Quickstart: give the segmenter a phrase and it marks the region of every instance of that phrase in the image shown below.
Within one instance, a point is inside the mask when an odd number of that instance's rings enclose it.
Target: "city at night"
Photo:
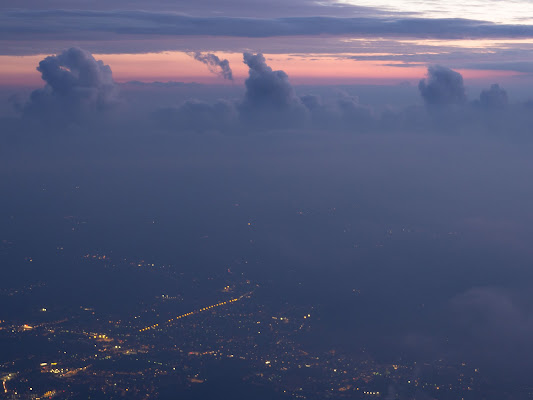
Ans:
[[[240,0],[105,0],[2,0],[0,12],[0,398],[8,400],[69,399],[198,400],[533,400],[533,94],[533,7],[528,0],[450,2],[339,0],[248,1]]]

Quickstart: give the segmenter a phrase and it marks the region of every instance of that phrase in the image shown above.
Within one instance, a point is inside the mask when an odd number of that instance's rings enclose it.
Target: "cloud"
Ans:
[[[243,98],[235,101],[219,100],[214,103],[198,100],[191,100],[181,103],[178,107],[162,108],[154,114],[155,119],[159,122],[161,127],[174,130],[202,132],[209,131],[232,133],[238,133],[244,131],[261,131],[265,129],[281,129],[299,127],[303,127],[308,115],[308,110],[297,95],[289,81],[287,74],[283,71],[275,71],[267,65],[263,54],[243,53],[243,61],[249,68],[249,76],[245,83],[245,92]]]
[[[527,133],[531,120],[528,109],[522,104],[508,105],[507,92],[496,84],[481,93],[480,100],[468,103],[461,74],[442,66],[430,66],[426,79],[421,80],[419,85],[420,95],[428,107],[414,105],[394,108],[383,107],[381,111],[360,103],[357,96],[338,90],[335,96],[322,96],[314,94],[298,95],[284,70],[272,70],[262,54],[243,53],[243,62],[249,67],[249,75],[245,82],[245,93],[240,100],[219,100],[215,103],[202,100],[183,101],[178,107],[164,107],[155,114],[161,128],[173,131],[198,132],[213,131],[229,133],[251,133],[268,130],[296,129],[310,131],[369,133],[437,132],[443,134],[471,134],[521,136]],[[486,110],[500,110],[497,114]]]
[[[418,86],[423,99],[428,106],[439,106],[460,105],[466,103],[466,97],[462,74],[445,67],[438,65],[428,67],[427,78],[420,81]]]
[[[210,17],[200,17],[170,12],[157,12],[122,10],[114,11],[48,10],[9,10],[0,12],[0,24],[3,38],[20,40],[26,38],[34,39],[38,35],[47,40],[52,38],[61,39],[67,36],[71,39],[102,40],[102,33],[106,33],[105,39],[109,40],[109,35],[217,36],[254,38],[311,35],[356,35],[388,37],[445,38],[487,38],[502,37],[525,38],[533,37],[533,25],[523,25],[496,24],[486,21],[452,18],[431,19],[427,18],[407,18],[403,15],[354,17],[312,16],[273,18],[230,17],[224,16]]]
[[[243,53],[243,62],[249,67],[249,75],[245,82],[245,93],[241,100],[229,101],[220,100],[214,104],[199,100],[187,101],[176,107],[160,109],[155,115],[156,120],[160,121],[161,126],[174,131],[179,130],[185,131],[254,132],[269,130],[300,129],[357,132],[370,132],[374,130],[381,130],[389,123],[394,126],[395,122],[387,121],[382,125],[379,116],[370,107],[360,104],[358,97],[339,90],[333,98],[324,99],[322,96],[309,94],[299,97],[286,74],[283,70],[274,70],[270,67],[262,54]]]
[[[326,100],[322,96],[309,94],[301,97],[297,95],[286,73],[281,70],[274,70],[270,67],[262,54],[243,53],[243,62],[249,67],[249,75],[245,82],[245,92],[242,100],[228,101],[219,100],[215,104],[197,100],[183,102],[177,107],[160,109],[155,115],[161,126],[174,131],[184,131],[253,132],[268,130],[300,129],[337,131],[366,132],[383,128],[378,115],[370,108],[360,104],[357,97],[340,91],[332,98]]]
[[[221,76],[227,80],[233,81],[233,76],[231,68],[227,59],[222,60],[214,54],[209,53],[203,54],[199,52],[196,52],[191,55],[195,58],[194,59],[203,63],[208,66],[209,71],[213,73]]]
[[[420,94],[426,105],[427,114],[432,122],[428,128],[438,133],[469,135],[504,135],[508,137],[524,137],[530,134],[529,126],[533,122],[527,104],[521,103],[509,104],[508,93],[498,84],[494,84],[480,93],[479,100],[467,101],[463,77],[457,72],[445,67],[437,65],[428,67],[427,78],[420,81],[419,86]],[[420,123],[414,120],[413,128],[420,127]]]
[[[289,77],[285,72],[280,70],[276,71],[266,64],[266,60],[262,54],[243,53],[243,62],[249,67],[249,76],[245,82],[246,91],[240,108],[243,121],[251,123],[257,127],[264,126],[279,126],[290,127],[299,124],[302,120],[306,118],[307,110],[297,95],[289,81]]]
[[[153,116],[158,126],[164,129],[179,132],[190,132],[194,133],[215,132],[231,134],[238,131],[238,114],[234,103],[226,100],[220,100],[212,104],[198,100],[189,100],[176,107],[172,107],[162,108],[155,112]]]
[[[373,128],[378,129],[378,117],[373,113],[372,109],[360,104],[358,98],[340,90],[335,98],[326,100],[317,95],[306,95],[301,97],[301,100],[309,111],[312,122],[311,126],[315,129],[317,128],[322,129],[361,132],[365,132],[369,131]]]
[[[372,7],[341,3],[335,0],[326,0],[319,2],[304,0],[293,0],[289,2],[282,0],[273,0],[266,2],[259,0],[231,0],[224,3],[223,10],[219,0],[203,0],[185,1],[177,3],[166,0],[151,0],[149,10],[165,12],[178,12],[188,15],[215,15],[222,12],[226,15],[239,16],[246,16],[259,15],[267,17],[290,15],[344,15],[379,15],[385,12]],[[84,2],[83,9],[88,10],[141,10],[146,8],[145,0],[115,0],[111,2],[102,0],[94,0],[90,2]],[[81,5],[70,0],[48,0],[44,2],[40,0],[25,0],[24,7],[28,9],[69,10],[79,10]],[[0,8],[5,10],[22,8],[19,0],[3,0]]]
[[[114,82],[110,67],[97,60],[85,50],[71,48],[57,55],[47,57],[40,62],[38,68],[46,84],[43,88],[33,91],[25,104],[17,102],[21,123],[37,123],[36,127],[60,128],[65,129],[76,126],[88,131],[101,131],[93,127],[113,124],[137,131],[155,129],[161,129],[173,132],[203,132],[250,133],[273,130],[293,130],[333,132],[371,133],[434,132],[460,134],[483,134],[515,136],[526,136],[533,121],[527,104],[509,104],[506,91],[496,84],[481,92],[479,100],[467,102],[462,75],[450,69],[439,65],[429,67],[427,77],[421,80],[419,86],[420,95],[428,107],[416,105],[391,108],[383,105],[374,108],[361,103],[355,94],[337,90],[335,95],[298,94],[284,71],[273,69],[262,54],[243,53],[243,62],[248,66],[249,75],[245,82],[244,93],[234,88],[210,88],[204,85],[192,85],[174,82],[145,84],[137,82],[122,85],[121,102],[117,101],[118,85]],[[207,55],[206,63],[224,63]],[[16,119],[11,118],[8,125],[16,130]],[[229,97],[228,90],[237,98]]]
[[[88,52],[79,48],[73,47],[57,55],[47,57],[40,62],[37,68],[46,84],[44,88],[32,91],[29,102],[22,108],[25,116],[48,122],[53,125],[69,122],[75,122],[86,117],[108,110],[116,104],[117,98],[117,86],[114,81],[110,67],[101,61],[96,59]]]
[[[288,75],[283,71],[273,71],[271,67],[267,65],[264,56],[258,52],[258,54],[244,53],[243,56],[244,63],[249,67],[249,77],[245,80],[246,91],[244,103],[251,107],[260,107],[276,109],[284,109],[299,101],[289,81]]]
[[[497,109],[504,108],[508,106],[508,99],[507,92],[503,89],[497,84],[493,84],[490,88],[482,91],[480,95],[480,103],[482,107],[489,109]]]

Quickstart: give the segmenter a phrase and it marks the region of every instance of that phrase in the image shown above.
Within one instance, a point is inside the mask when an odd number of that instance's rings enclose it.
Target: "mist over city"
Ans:
[[[533,185],[533,25],[530,2],[469,1],[445,3],[349,0],[338,1],[163,1],[4,1],[0,5],[0,362],[0,398],[13,399],[399,399],[528,399],[533,397],[533,249]]]

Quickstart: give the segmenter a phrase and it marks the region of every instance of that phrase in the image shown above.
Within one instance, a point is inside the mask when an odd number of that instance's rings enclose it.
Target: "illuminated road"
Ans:
[[[184,314],[180,315],[165,322],[164,324],[168,324],[186,317],[208,311],[218,307],[234,303],[240,300],[251,293],[247,293],[237,298],[222,302],[212,305]],[[139,330],[139,332],[143,332],[154,329],[158,328],[161,324],[154,324],[156,325],[149,326]]]

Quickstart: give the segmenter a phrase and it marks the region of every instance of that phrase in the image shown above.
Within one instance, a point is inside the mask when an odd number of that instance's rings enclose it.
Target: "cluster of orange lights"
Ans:
[[[240,300],[240,298],[237,298],[222,302],[212,305],[205,307],[201,309],[186,313],[171,319],[170,319],[166,322],[167,324],[172,322],[192,315],[211,310],[211,309],[229,304],[236,302]],[[161,325],[159,324],[155,324],[151,326],[149,326],[139,330],[139,332],[144,332],[150,330],[156,329]]]

